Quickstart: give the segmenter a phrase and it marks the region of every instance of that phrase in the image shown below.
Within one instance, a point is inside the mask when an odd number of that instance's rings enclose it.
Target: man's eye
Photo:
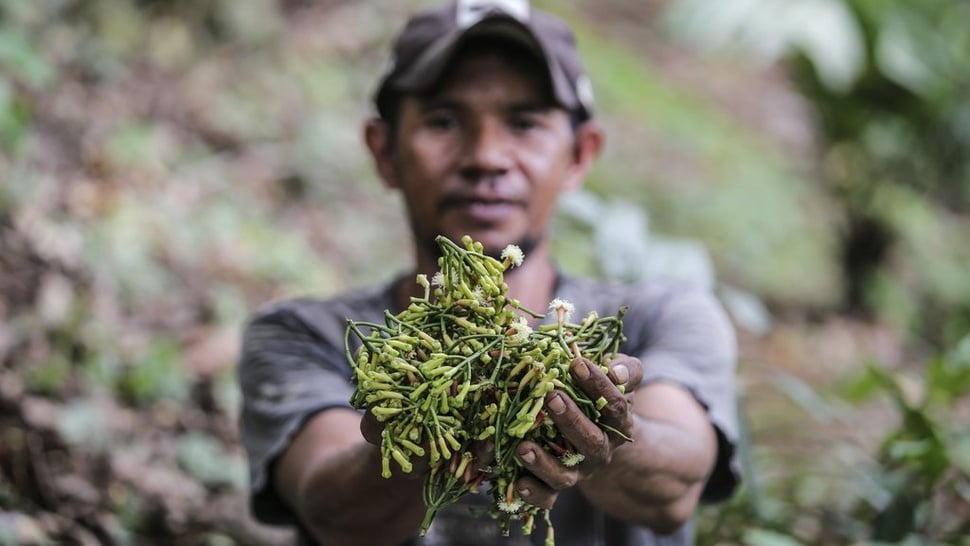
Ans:
[[[426,125],[432,129],[441,130],[449,130],[457,126],[457,121],[454,116],[446,115],[431,115],[426,120]]]
[[[535,128],[538,124],[535,120],[530,117],[518,117],[511,120],[510,125],[514,130],[519,131],[527,131]]]

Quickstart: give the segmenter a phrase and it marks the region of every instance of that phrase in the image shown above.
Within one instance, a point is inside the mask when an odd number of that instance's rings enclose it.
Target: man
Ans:
[[[606,419],[634,441],[628,442],[593,425],[564,392],[554,391],[545,399],[549,417],[586,459],[571,469],[531,442],[520,442],[515,455],[529,474],[515,485],[524,502],[551,508],[557,545],[620,545],[690,544],[692,515],[700,501],[726,498],[737,484],[732,460],[737,431],[733,391],[735,349],[732,329],[712,295],[689,287],[654,283],[628,287],[571,278],[559,273],[550,256],[548,229],[558,195],[579,187],[603,144],[603,133],[592,117],[592,95],[568,26],[522,1],[457,2],[423,11],[408,22],[394,45],[394,63],[381,80],[375,100],[379,115],[365,124],[365,139],[383,183],[402,194],[415,242],[415,269],[382,286],[359,290],[328,300],[302,299],[275,303],[258,312],[246,327],[240,369],[243,392],[242,432],[252,467],[252,506],[258,519],[298,526],[303,544],[348,545],[449,544],[459,546],[541,543],[546,534],[540,525],[531,537],[501,537],[497,524],[481,513],[487,495],[469,495],[437,514],[427,537],[415,537],[424,512],[421,472],[381,478],[378,425],[371,415],[353,410],[348,402],[353,389],[343,347],[346,319],[382,322],[385,308],[395,314],[422,290],[414,281],[416,272],[432,276],[437,269],[435,236],[442,234],[456,241],[467,234],[496,256],[511,242],[525,251],[525,264],[506,273],[510,294],[528,308],[542,310],[555,298],[571,301],[580,317],[592,309],[606,316],[626,304],[625,330],[628,340],[606,374],[579,358],[570,365],[576,383],[593,399],[606,398]]]

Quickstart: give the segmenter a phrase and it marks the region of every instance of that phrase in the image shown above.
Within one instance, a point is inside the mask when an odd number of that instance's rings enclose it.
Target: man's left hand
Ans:
[[[605,374],[599,366],[585,358],[575,358],[569,367],[576,385],[592,400],[605,399],[606,403],[601,409],[600,422],[607,427],[602,428],[587,417],[572,398],[560,390],[555,390],[546,396],[546,408],[550,417],[563,436],[583,459],[577,466],[566,467],[557,455],[545,450],[536,442],[522,441],[516,449],[517,456],[530,475],[520,479],[516,486],[521,497],[528,503],[550,509],[559,491],[574,486],[611,462],[614,451],[627,442],[632,433],[633,421],[632,403],[628,396],[643,378],[643,367],[639,359],[619,354],[606,364],[610,370]]]

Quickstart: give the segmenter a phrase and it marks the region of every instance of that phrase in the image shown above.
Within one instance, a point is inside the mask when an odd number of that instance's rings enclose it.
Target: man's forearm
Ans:
[[[330,546],[369,544],[374,545],[397,545],[415,533],[425,512],[421,497],[422,480],[409,475],[403,477],[400,472],[388,480],[380,476],[380,454],[375,446],[362,442],[318,463],[300,486],[299,497],[301,519],[319,541]]]
[[[646,413],[657,416],[655,398],[665,399],[677,416],[669,420],[664,416],[651,417],[635,414],[632,441],[618,448],[614,453],[610,464],[599,469],[579,486],[591,502],[613,516],[645,525],[658,532],[665,533],[673,532],[687,521],[696,508],[703,487],[716,459],[716,435],[703,410],[689,395],[678,392],[679,387],[661,385],[653,388],[652,403],[646,405]]]
[[[415,533],[425,512],[422,496],[422,480],[419,473],[405,474],[399,470],[389,479],[381,477],[381,459],[378,447],[365,441],[359,431],[361,417],[351,410],[335,409],[322,412],[309,421],[294,439],[276,464],[274,486],[296,513],[305,527],[323,544],[330,546],[355,545],[397,545]]]
[[[682,525],[693,512],[710,465],[703,441],[671,424],[638,418],[632,442],[616,450],[611,464],[601,469],[579,485],[590,501],[608,513],[618,518],[639,523],[661,532],[672,532]]]

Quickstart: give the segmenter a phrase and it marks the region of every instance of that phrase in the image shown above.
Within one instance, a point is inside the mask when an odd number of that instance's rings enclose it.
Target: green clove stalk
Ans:
[[[545,396],[554,389],[564,390],[593,422],[612,432],[618,432],[599,422],[603,400],[591,400],[573,382],[568,365],[578,355],[604,367],[624,339],[622,318],[627,308],[620,308],[615,316],[599,317],[594,311],[577,323],[570,322],[572,305],[558,298],[550,303],[550,311],[556,313],[556,322],[532,328],[528,320],[544,318],[508,296],[503,273],[524,259],[518,247],[507,247],[499,260],[484,254],[482,244],[465,235],[459,245],[444,236],[435,238],[440,248],[439,271],[431,280],[420,274],[415,281],[424,288],[424,296],[412,298],[408,307],[396,316],[386,311],[384,324],[348,320],[345,338],[345,355],[353,371],[354,390],[350,404],[369,411],[384,425],[381,438],[382,474],[387,479],[396,471],[413,472],[413,457],[427,457],[431,467],[424,479],[423,498],[427,510],[419,531],[423,537],[439,510],[487,484],[493,501],[491,513],[507,536],[512,522],[520,521],[524,533],[530,534],[538,516],[547,523],[546,545],[555,544],[548,510],[524,503],[513,486],[525,472],[513,456],[516,444],[526,439],[537,443],[567,466],[575,466],[583,458],[554,426],[545,409]],[[491,468],[477,468],[473,462],[475,442],[492,441],[495,461]],[[360,341],[354,353],[352,338]]]

